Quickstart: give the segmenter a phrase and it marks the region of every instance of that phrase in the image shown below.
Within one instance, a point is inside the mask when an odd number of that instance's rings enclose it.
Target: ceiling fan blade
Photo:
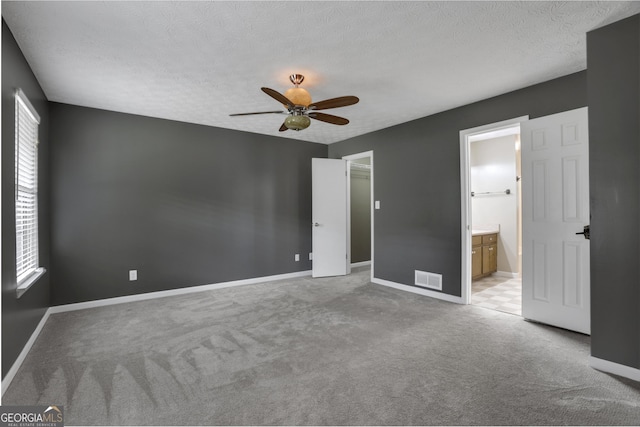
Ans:
[[[308,106],[308,110],[318,110],[334,108],[342,107],[351,105],[355,104],[359,102],[359,98],[354,96],[345,96],[341,97],[333,98],[313,103]]]
[[[288,129],[284,123],[283,123],[279,129],[280,132],[287,131]]]
[[[279,102],[285,105],[289,108],[293,109],[295,106],[290,100],[283,95],[276,91],[272,89],[264,87],[260,89],[265,93],[273,98]]]
[[[271,111],[259,112],[241,113],[237,113],[231,114],[228,116],[244,116],[249,115],[268,114],[283,114],[287,112],[283,111],[279,111]]]
[[[308,115],[311,118],[328,123],[339,125],[345,125],[349,123],[348,119],[340,117],[333,115],[317,112],[309,112]]]

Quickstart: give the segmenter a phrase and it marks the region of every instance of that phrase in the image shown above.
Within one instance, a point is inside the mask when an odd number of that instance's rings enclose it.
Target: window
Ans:
[[[22,91],[18,90],[15,97],[16,102],[15,113],[16,126],[15,131],[16,136],[15,145],[15,174],[16,250],[16,270],[18,291],[24,291],[40,277],[45,271],[39,266],[38,223],[38,159],[37,155],[39,116]]]

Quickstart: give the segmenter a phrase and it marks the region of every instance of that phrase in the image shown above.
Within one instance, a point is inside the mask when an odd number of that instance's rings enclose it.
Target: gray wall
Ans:
[[[374,200],[381,200],[381,210],[375,210],[375,277],[407,285],[414,284],[414,269],[443,274],[443,292],[455,296],[461,296],[461,252],[460,148],[459,131],[524,115],[534,118],[586,106],[586,71],[574,74],[459,108],[347,140],[329,146],[329,157],[336,158],[373,149],[375,153],[374,183]]]
[[[309,270],[311,265],[307,255],[311,250],[311,157],[327,157],[327,146],[274,137],[60,104],[51,103],[52,236],[53,274],[52,304],[56,305],[184,287]],[[138,281],[130,282],[127,276],[130,269],[138,269]],[[294,262],[294,253],[301,253],[300,262]]]
[[[40,265],[50,271],[49,232],[49,174],[48,170],[49,144],[48,131],[49,121],[47,100],[37,81],[3,19],[2,24],[2,377],[4,378],[41,319],[49,305],[50,272],[45,273],[21,298],[17,299],[16,289],[15,228],[15,162],[15,90],[21,88],[41,117],[39,132],[40,143],[38,148],[39,166],[39,223]]]
[[[350,202],[351,214],[351,262],[356,263],[366,261],[370,261],[371,257],[371,190],[370,171],[356,168],[352,168],[350,182],[351,198]]]
[[[640,133],[640,14],[587,34],[590,153],[590,182],[592,226],[591,242],[592,356],[640,369]]]

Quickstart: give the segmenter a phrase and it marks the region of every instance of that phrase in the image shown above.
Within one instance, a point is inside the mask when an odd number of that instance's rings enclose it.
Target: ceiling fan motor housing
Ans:
[[[287,90],[284,95],[287,98],[294,104],[298,106],[302,106],[307,107],[312,101],[311,94],[303,88],[299,87],[295,87]]]
[[[312,98],[308,91],[298,86],[304,81],[304,76],[300,74],[291,74],[290,77],[290,81],[294,84],[294,88],[289,88],[284,94],[284,96],[297,106],[301,106],[306,107],[312,103]]]

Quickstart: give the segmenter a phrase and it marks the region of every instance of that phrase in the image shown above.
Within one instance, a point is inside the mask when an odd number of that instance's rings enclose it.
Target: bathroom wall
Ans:
[[[500,224],[500,231],[498,245],[498,272],[515,274],[519,273],[517,238],[517,196],[516,173],[516,134],[501,137],[471,142],[470,147],[470,165],[471,191],[476,193],[489,192],[500,192],[510,188],[512,194],[478,195],[471,198],[472,216],[472,224],[474,228],[492,224]]]

